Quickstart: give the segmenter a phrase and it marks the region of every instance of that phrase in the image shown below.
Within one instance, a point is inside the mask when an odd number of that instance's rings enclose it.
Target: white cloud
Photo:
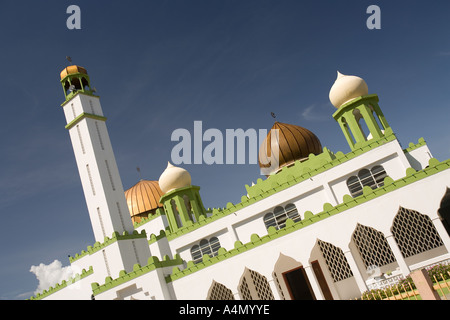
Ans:
[[[301,117],[306,120],[309,121],[325,121],[330,120],[330,110],[329,105],[319,105],[313,104],[306,108],[301,112]]]
[[[71,266],[62,267],[62,263],[58,260],[56,260],[51,263],[52,264],[46,265],[42,263],[38,266],[31,266],[30,271],[35,274],[39,282],[38,286],[34,293],[35,294],[42,293],[43,290],[46,290],[50,287],[62,282],[63,280],[67,280],[72,277],[74,273]]]

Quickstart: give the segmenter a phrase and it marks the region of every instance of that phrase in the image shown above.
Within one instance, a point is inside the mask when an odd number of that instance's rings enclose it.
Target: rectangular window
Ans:
[[[90,170],[89,165],[88,163],[86,166],[86,167],[90,183],[93,195],[95,196],[96,195],[93,181]]]
[[[82,138],[81,133],[79,126],[78,124],[76,127],[77,128],[77,132],[79,139],[83,155],[84,153],[85,155],[85,149]]]
[[[109,165],[107,160],[105,160],[105,163],[108,174],[110,180],[111,186],[113,191],[115,191],[115,187],[112,176],[110,170]]]
[[[102,150],[104,150],[104,147],[102,139],[99,128],[98,123],[99,122],[95,121],[95,125],[99,140],[100,145]]]

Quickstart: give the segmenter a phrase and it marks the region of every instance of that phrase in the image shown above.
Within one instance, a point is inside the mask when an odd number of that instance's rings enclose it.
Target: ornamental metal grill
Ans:
[[[278,230],[285,227],[287,219],[292,219],[295,223],[301,220],[300,216],[295,205],[291,203],[284,207],[280,206],[275,207],[273,212],[267,213],[264,217],[264,222],[267,229],[271,226],[273,226]]]
[[[246,268],[242,277],[239,287],[239,291],[241,296],[243,300],[274,300],[274,297],[268,281],[266,277],[255,271]]]
[[[399,211],[394,219],[392,227],[392,233],[397,243],[402,254],[405,258],[433,249],[442,246],[443,242],[431,220],[428,216],[413,210],[400,207]]]
[[[394,262],[396,261],[393,253],[383,233],[378,231],[371,227],[369,227],[362,225],[358,224],[353,234],[353,239],[356,246],[364,264],[367,269],[370,266],[376,266],[380,267]]]
[[[342,249],[335,246],[330,243],[318,240],[319,248],[322,253],[325,260],[327,266],[330,272],[334,282],[337,282],[348,278],[353,276],[352,272],[343,252]]]
[[[350,177],[347,181],[347,185],[352,197],[356,197],[362,195],[364,186],[368,186],[375,189],[384,185],[384,179],[387,175],[383,167],[379,165],[377,165],[370,170],[365,168],[359,171],[357,175]]]
[[[213,281],[207,297],[207,300],[235,300],[232,291],[224,285],[215,281]]]

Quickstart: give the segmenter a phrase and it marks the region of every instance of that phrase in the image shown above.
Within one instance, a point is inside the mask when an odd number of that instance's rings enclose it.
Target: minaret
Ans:
[[[191,185],[191,176],[185,169],[174,166],[169,162],[167,167],[161,175],[159,179],[159,185],[164,195],[160,198],[160,202],[163,204],[165,213],[169,223],[170,231],[175,232],[179,229],[193,224],[194,223],[199,221],[201,216],[206,217],[206,211],[202,202],[199,192],[200,187]]]
[[[369,140],[382,138],[392,131],[378,104],[379,99],[376,94],[369,95],[367,85],[362,78],[355,76],[349,76],[338,73],[337,79],[330,90],[329,97],[332,104],[338,109],[333,115],[334,119],[338,122],[352,151],[366,144]],[[362,128],[365,127],[365,132]]]
[[[106,235],[110,238],[115,231],[121,234],[126,231],[131,234],[134,230],[128,209],[121,180],[112,148],[99,98],[91,88],[90,80],[85,68],[74,65],[65,68],[61,73],[61,81],[66,99],[62,105],[67,123],[66,128],[69,132],[90,217],[96,241],[103,242]]]

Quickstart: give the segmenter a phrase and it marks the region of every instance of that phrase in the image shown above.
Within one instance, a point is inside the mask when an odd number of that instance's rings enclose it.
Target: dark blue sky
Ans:
[[[194,120],[202,120],[204,129],[270,129],[273,123],[270,112],[276,113],[278,121],[300,125],[314,132],[325,146],[334,151],[350,151],[344,137],[332,116],[335,110],[327,97],[338,70],[344,74],[359,75],[367,81],[369,92],[379,94],[381,108],[403,146],[424,136],[434,156],[441,161],[450,157],[449,107],[450,61],[450,1],[399,1],[201,0],[131,1],[2,1],[0,14],[1,108],[0,144],[2,148],[0,179],[1,258],[0,267],[0,299],[24,299],[32,295],[38,282],[30,270],[31,265],[48,264],[57,259],[68,265],[67,255],[78,253],[94,242],[90,223],[61,104],[64,100],[59,73],[67,65],[66,56],[72,56],[73,62],[86,68],[101,100],[124,188],[129,188],[140,179],[135,167],[140,166],[142,178],[157,180],[169,161],[174,142],[169,139],[176,128],[184,128],[192,132]],[[254,165],[184,165],[192,177],[192,183],[199,186],[206,207],[224,207],[228,201],[236,203],[246,193],[245,186],[260,177],[258,167]],[[377,4],[381,10],[381,30],[370,30],[366,28],[367,6]],[[74,3],[81,8],[81,30],[68,30],[66,8]]]

